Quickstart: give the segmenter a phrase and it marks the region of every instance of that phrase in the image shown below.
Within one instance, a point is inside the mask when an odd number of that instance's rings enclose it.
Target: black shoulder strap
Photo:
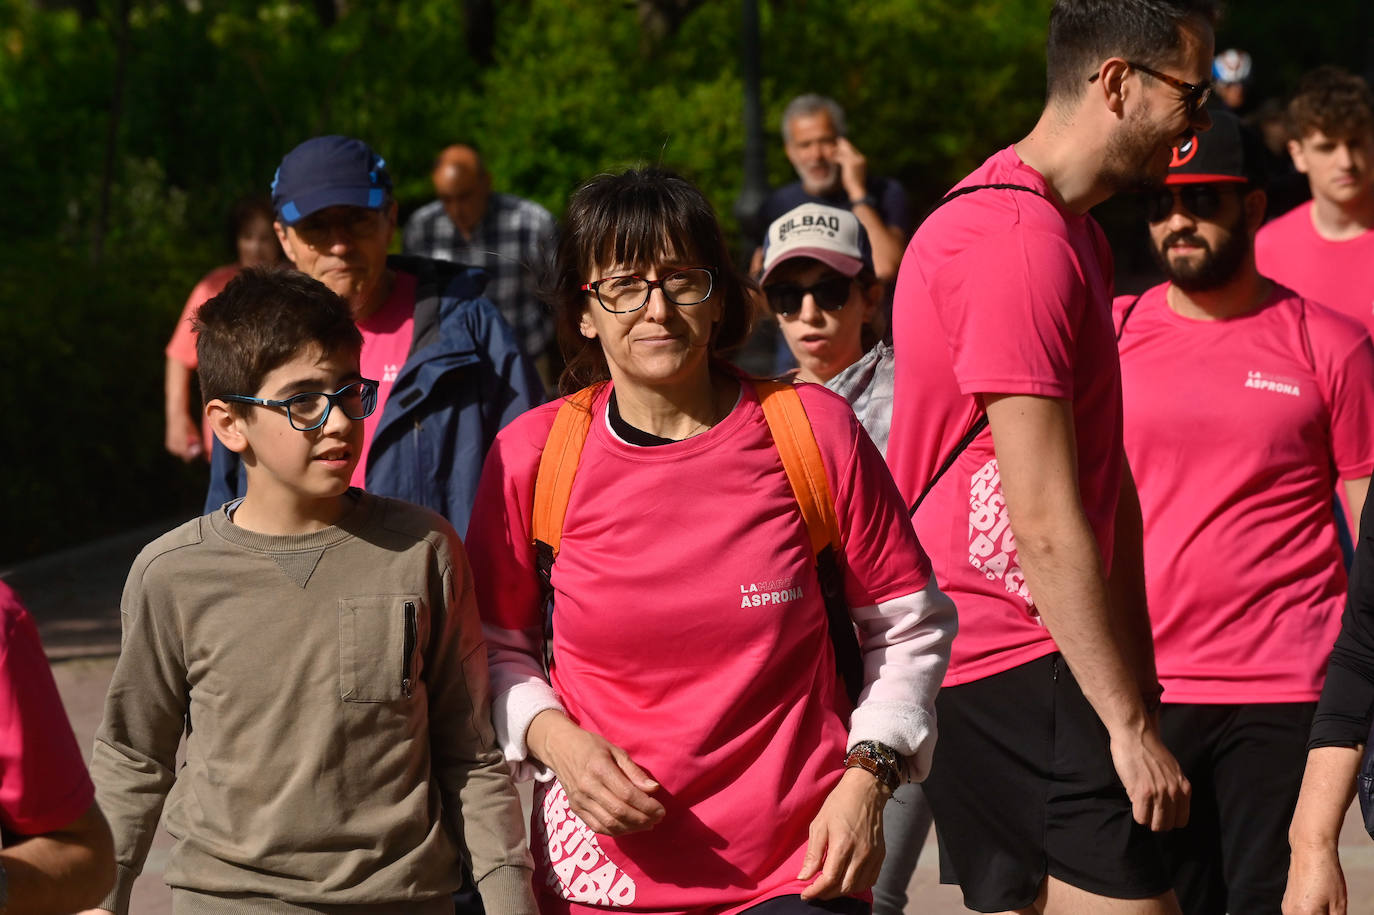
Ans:
[[[1143,296],[1143,292],[1135,297],[1123,312],[1120,325],[1116,331],[1116,340],[1119,344],[1126,328],[1126,324]]]
[[[983,413],[949,453],[909,510],[909,515],[913,516],[933,488],[959,457],[988,425],[987,415]],[[1021,185],[1005,183],[965,186],[949,193],[928,210],[922,221],[944,205],[967,194],[987,189],[1022,191],[1044,198],[1044,194],[1036,189]]]

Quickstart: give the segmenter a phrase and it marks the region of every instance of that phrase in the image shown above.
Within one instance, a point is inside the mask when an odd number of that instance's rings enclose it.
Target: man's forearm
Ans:
[[[1013,533],[1016,538],[1020,562],[1037,609],[1091,705],[1110,731],[1136,726],[1146,717],[1139,676],[1122,641],[1128,627],[1119,625],[1111,610],[1106,579],[1094,535],[1081,511],[1065,510],[1064,516],[1018,527],[1014,507],[1011,512]]]
[[[895,279],[904,251],[905,238],[899,230],[894,230],[884,222],[878,210],[869,204],[862,204],[851,208],[854,215],[864,227],[869,237],[875,272],[878,279],[885,283],[892,283]]]
[[[1155,658],[1152,627],[1146,598],[1143,555],[1143,527],[1138,494],[1128,465],[1124,464],[1116,517],[1112,565],[1108,577],[1108,590],[1115,629],[1142,694],[1150,706],[1157,699],[1160,691]]]

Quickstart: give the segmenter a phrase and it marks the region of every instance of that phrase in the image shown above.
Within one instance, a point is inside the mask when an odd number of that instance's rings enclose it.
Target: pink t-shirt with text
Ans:
[[[1374,468],[1374,349],[1366,332],[1352,319],[1279,287],[1259,309],[1243,316],[1219,321],[1194,320],[1177,314],[1166,302],[1167,283],[1147,291],[1130,313],[1120,344],[1125,410],[1125,447],[1142,505],[1146,582],[1164,701],[1180,703],[1267,703],[1316,701],[1321,690],[1328,655],[1339,628],[1347,583],[1333,521],[1331,494],[1336,479],[1367,477]],[[1116,302],[1117,322],[1135,297],[1122,296]]]
[[[1273,220],[1260,229],[1255,242],[1257,266],[1262,274],[1279,282],[1305,297],[1350,316],[1374,334],[1374,229],[1347,241],[1329,241],[1319,236],[1312,222],[1312,203],[1308,202]]]
[[[30,836],[58,830],[77,820],[94,801],[94,788],[64,710],[35,625],[9,586],[0,580],[0,825],[7,833]]]
[[[592,834],[571,811],[557,780],[536,785],[532,844],[542,911],[604,912],[599,906],[644,911],[735,912],[764,899],[796,892],[809,823],[842,773],[849,705],[837,677],[806,529],[756,397],[747,385],[729,417],[696,438],[655,447],[634,447],[614,436],[605,419],[608,390],[600,392],[567,509],[561,549],[554,568],[553,687],[573,721],[624,749],[663,785],[656,795],[668,812],[652,829],[617,837]],[[538,674],[543,619],[529,533],[535,472],[557,409],[558,401],[527,412],[499,433],[485,467],[467,539],[487,637],[492,646],[522,645],[521,666]],[[930,570],[880,456],[844,401],[816,384],[798,388],[821,451],[842,534],[844,586],[851,608],[876,604],[921,590]],[[500,696],[511,674],[493,664],[493,690]]]
[[[412,274],[396,272],[389,297],[378,310],[358,324],[363,337],[360,365],[362,376],[379,382],[376,410],[364,420],[364,442],[361,455],[351,479],[351,485],[365,489],[366,464],[371,442],[382,417],[386,402],[411,349],[413,333],[416,279]]]
[[[903,495],[912,504],[981,414],[974,394],[1038,395],[1072,402],[1083,509],[1109,567],[1122,464],[1119,372],[1110,313],[1111,255],[1101,230],[1091,218],[1067,212],[1041,196],[1024,191],[987,189],[972,192],[937,209],[918,229],[903,258],[894,297],[895,389],[888,459]],[[940,588],[954,600],[961,621],[944,685],[956,685],[996,674],[1057,650],[1038,614],[1021,570],[1004,500],[991,435],[984,428],[932,490],[914,518],[918,536],[929,553]],[[993,155],[958,186],[1011,183],[1050,193],[1045,180],[1009,147]]]

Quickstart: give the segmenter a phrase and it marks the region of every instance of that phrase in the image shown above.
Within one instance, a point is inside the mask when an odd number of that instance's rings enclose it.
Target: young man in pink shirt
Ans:
[[[914,518],[941,585],[959,608],[961,628],[937,707],[942,731],[927,789],[940,835],[942,880],[963,886],[965,904],[979,911],[1176,912],[1166,869],[1150,830],[1166,830],[1187,821],[1188,784],[1159,736],[1154,716],[1159,694],[1140,573],[1139,519],[1122,449],[1120,386],[1110,313],[1111,259],[1104,235],[1086,211],[1119,191],[1165,178],[1173,147],[1210,124],[1205,108],[1213,49],[1213,7],[1205,2],[1057,0],[1050,17],[1047,105],[1039,122],[1024,140],[992,156],[960,186],[1017,185],[1021,190],[986,188],[957,198],[934,213],[915,235],[900,269],[894,305],[896,367],[890,465],[909,502],[937,480]]]
[[[1374,332],[1374,97],[1364,79],[1329,65],[1305,75],[1287,109],[1292,137],[1287,146],[1297,169],[1307,175],[1313,200],[1268,223],[1256,236],[1255,249],[1259,271],[1304,295],[1347,314]]]
[[[1147,593],[1163,695],[1160,730],[1193,787],[1190,822],[1164,838],[1175,885],[1184,913],[1279,911],[1288,867],[1287,829],[1301,780],[1309,729],[1343,606],[1346,583],[1329,496],[1339,476],[1353,506],[1363,505],[1374,463],[1374,348],[1361,324],[1264,277],[1255,266],[1253,239],[1266,209],[1259,141],[1230,113],[1213,112],[1214,128],[1178,150],[1165,187],[1145,198],[1152,252],[1168,282],[1116,302],[1125,415],[1125,444],[1142,507]]]

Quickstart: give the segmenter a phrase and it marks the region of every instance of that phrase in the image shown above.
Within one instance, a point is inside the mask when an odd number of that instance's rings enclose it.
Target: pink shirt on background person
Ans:
[[[0,580],[0,825],[6,833],[29,836],[47,833],[69,826],[85,812],[94,800],[94,788],[60,698],[33,620],[8,585]]]
[[[382,417],[385,404],[411,349],[413,333],[415,296],[417,287],[416,277],[410,273],[395,272],[391,292],[381,308],[358,324],[363,337],[360,365],[362,376],[379,382],[376,409],[364,421],[364,437],[362,451],[350,482],[354,487],[365,488],[366,464],[371,442]]]
[[[975,394],[1038,395],[1072,402],[1082,506],[1109,569],[1122,467],[1120,377],[1110,311],[1112,255],[1096,221],[1061,209],[1046,198],[1024,191],[987,189],[973,192],[937,209],[918,230],[905,253],[894,297],[895,383],[891,437],[887,457],[903,496],[912,504],[960,440],[982,414]],[[918,536],[930,555],[937,581],[957,606],[961,625],[944,685],[956,685],[996,674],[1058,650],[1034,607],[1018,561],[990,433],[984,429],[928,495],[914,519]],[[1008,147],[992,156],[958,186],[1011,182],[1050,194],[1044,178]]]
[[[1374,334],[1374,229],[1355,238],[1343,241],[1329,241],[1318,234],[1312,222],[1313,202],[1308,202],[1271,221],[1260,229],[1255,240],[1256,262],[1261,273],[1287,286],[1303,296],[1354,318]]]
[[[666,816],[650,830],[617,837],[593,834],[572,811],[557,779],[536,785],[532,843],[542,910],[592,913],[595,905],[653,911],[709,911],[727,915],[769,898],[801,891],[800,870],[810,822],[842,774],[850,706],[838,679],[806,529],[757,399],[748,384],[730,416],[697,437],[656,447],[635,447],[616,438],[606,420],[609,389],[599,393],[564,522],[562,546],[552,576],[555,593],[552,690],[542,676],[543,617],[530,537],[534,476],[560,400],[529,411],[500,432],[488,457],[467,538],[488,643],[498,738],[523,775],[540,775],[524,744],[525,729],[538,709],[562,707],[578,725],[618,745],[658,780]],[[913,756],[913,776],[924,777],[934,742],[932,699],[944,665],[939,651],[953,632],[953,611],[928,585],[929,568],[882,460],[845,402],[817,384],[798,388],[822,454],[842,536],[845,595],[862,629],[904,600],[909,608],[943,607],[938,621],[911,616],[862,642],[870,685],[852,719],[852,734],[880,739]]]
[[[226,285],[243,267],[237,263],[219,267],[206,274],[195,286],[188,297],[174,331],[164,351],[166,356],[177,361],[193,370],[198,369],[198,359],[196,351],[196,335],[191,324],[197,309],[205,302],[222,292]],[[206,442],[211,441],[207,434]]]
[[[1355,320],[1302,298],[1280,285],[1257,311],[1227,320],[1207,321],[1184,318],[1167,305],[1167,283],[1146,291],[1130,314],[1120,344],[1125,412],[1125,446],[1142,505],[1146,585],[1165,703],[1310,703],[1318,698],[1344,603],[1346,582],[1329,496],[1337,480],[1367,477],[1374,468],[1374,346]],[[1135,297],[1122,296],[1116,300],[1117,323]]]
[[[242,266],[236,263],[216,268],[202,278],[190,293],[170,339],[164,350],[165,355],[194,371],[198,368],[198,357],[196,349],[197,335],[194,331],[192,321],[198,308],[207,301],[220,293],[234,276],[241,270]],[[205,458],[208,462],[214,438],[208,418],[203,415],[203,410],[195,409],[200,402],[192,392],[192,415],[201,414],[201,430]]]

